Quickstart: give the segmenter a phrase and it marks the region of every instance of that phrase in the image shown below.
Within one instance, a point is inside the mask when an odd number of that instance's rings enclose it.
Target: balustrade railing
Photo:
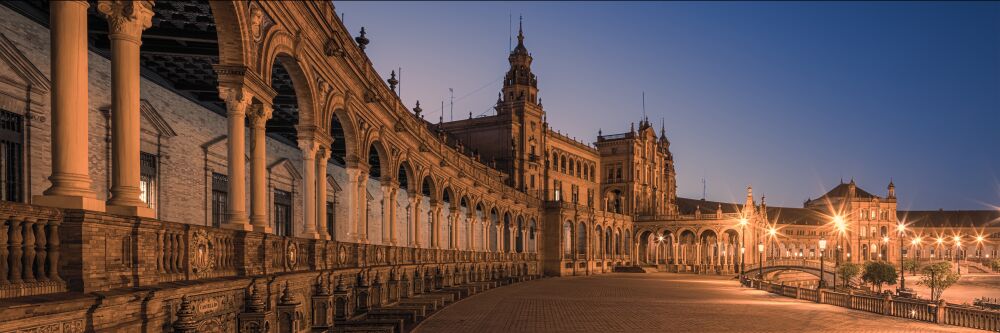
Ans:
[[[780,295],[799,298],[821,303],[880,314],[910,319],[991,331],[1000,331],[1000,311],[947,303],[905,298],[894,298],[890,295],[868,294],[858,294],[781,285],[755,279],[743,279],[742,283],[747,286]]]
[[[62,215],[59,210],[11,202],[0,202],[0,299],[65,291],[67,286],[60,276],[60,259],[61,243],[59,228],[62,222]]]
[[[479,263],[517,263],[537,261],[538,253],[505,253],[449,249],[428,249],[319,240],[161,221],[152,219],[126,217],[83,211],[69,211],[18,203],[0,202],[0,299],[72,291],[86,292],[111,290],[116,288],[150,286],[162,283],[218,278],[331,269],[368,268],[405,265]]]

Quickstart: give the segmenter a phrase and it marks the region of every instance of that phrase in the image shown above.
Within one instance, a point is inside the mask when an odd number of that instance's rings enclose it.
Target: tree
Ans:
[[[940,262],[924,267],[921,271],[922,276],[919,284],[926,286],[931,288],[931,298],[935,301],[939,300],[944,290],[955,284],[959,280],[961,276],[953,270],[950,262]]]
[[[853,263],[842,263],[837,269],[837,274],[844,282],[844,287],[848,286],[850,280],[857,276],[860,272],[862,268],[858,265]]]
[[[918,261],[915,259],[905,259],[903,263],[903,271],[910,271],[911,275],[915,275],[918,267]]]
[[[989,265],[991,269],[997,272],[1000,272],[1000,258],[994,258],[993,260],[989,262]]]
[[[894,266],[884,261],[873,261],[865,263],[864,272],[862,275],[862,280],[871,284],[876,288],[878,292],[881,292],[883,284],[892,284],[896,283],[897,277],[897,272]]]

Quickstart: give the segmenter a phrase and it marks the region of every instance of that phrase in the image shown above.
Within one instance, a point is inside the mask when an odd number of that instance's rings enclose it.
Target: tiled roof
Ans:
[[[818,199],[827,198],[847,197],[849,192],[850,184],[842,183],[832,189]],[[880,198],[864,190],[859,187],[855,186],[855,198],[865,198],[863,199]]]
[[[828,222],[828,218],[822,213],[813,209],[801,208],[777,207],[767,207],[767,215],[770,220],[775,221],[779,224],[810,225],[821,225]]]
[[[687,215],[694,214],[696,209],[700,207],[702,214],[714,214],[721,203],[723,213],[741,213],[743,205],[739,204],[710,201],[699,199],[683,198],[677,197],[677,203],[680,215]]]
[[[898,220],[905,221],[915,227],[1000,227],[1000,211],[990,210],[978,210],[952,211],[939,210],[935,211],[897,211]]]

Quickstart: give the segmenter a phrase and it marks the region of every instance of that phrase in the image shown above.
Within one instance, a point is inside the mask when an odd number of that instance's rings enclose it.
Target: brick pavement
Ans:
[[[550,278],[499,288],[459,302],[440,311],[417,327],[417,332],[698,332],[976,332],[972,330],[889,317],[773,295],[760,291],[741,288],[736,281],[727,278],[663,273],[648,274],[621,273],[584,277]]]

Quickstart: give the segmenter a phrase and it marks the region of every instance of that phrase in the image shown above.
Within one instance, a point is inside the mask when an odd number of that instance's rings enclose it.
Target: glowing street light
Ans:
[[[740,258],[740,275],[741,279],[744,278],[745,258],[745,231],[744,233],[745,228],[748,223],[748,219],[744,217],[739,220],[740,232],[741,239],[739,245],[741,249]]]
[[[955,256],[956,269],[958,274],[961,274],[960,267],[960,261],[961,243],[962,237],[959,235],[953,235],[953,240],[955,244],[956,249]]]
[[[821,265],[820,274],[819,289],[822,289],[824,284],[824,278],[825,272],[823,267],[824,265],[824,254],[827,244],[825,237],[819,240],[820,257]]]

